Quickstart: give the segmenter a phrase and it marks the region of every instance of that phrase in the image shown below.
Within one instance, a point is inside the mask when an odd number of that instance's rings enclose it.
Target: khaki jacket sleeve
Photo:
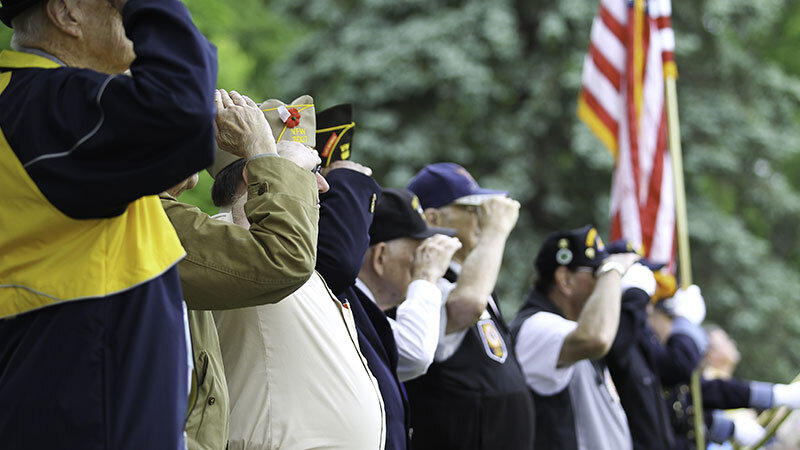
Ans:
[[[188,256],[177,265],[185,299],[190,309],[214,310],[239,308],[277,302],[295,291],[310,278],[315,266],[319,215],[317,186],[313,174],[300,168],[290,161],[276,157],[261,157],[248,162],[248,199],[244,209],[251,226],[249,230],[234,224],[212,218],[194,206],[182,203],[167,194],[161,194],[162,205],[178,235]]]

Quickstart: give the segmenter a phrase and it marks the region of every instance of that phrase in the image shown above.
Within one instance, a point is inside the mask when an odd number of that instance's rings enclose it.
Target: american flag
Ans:
[[[578,117],[585,122],[615,157],[611,202],[611,240],[625,238],[651,260],[674,265],[675,212],[673,182],[667,138],[664,77],[677,77],[677,71],[674,60],[674,35],[671,25],[671,0],[601,0],[592,26],[589,50],[584,63],[578,109]]]

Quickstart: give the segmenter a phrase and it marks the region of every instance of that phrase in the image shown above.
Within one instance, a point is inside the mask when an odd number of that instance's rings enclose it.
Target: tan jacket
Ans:
[[[308,282],[290,296],[279,303],[241,309],[214,312],[219,334],[231,401],[230,450],[298,450],[313,449],[382,450],[385,439],[385,414],[378,384],[359,349],[356,328],[351,309],[337,300],[316,272]]]
[[[195,364],[189,415],[186,428],[189,448],[195,450],[224,450],[228,439],[229,407],[227,386],[214,319],[208,310],[228,309],[278,302],[304,284],[313,273],[316,255],[318,212],[318,198],[316,182],[312,173],[301,169],[293,162],[276,157],[261,157],[248,162],[248,199],[245,208],[251,226],[250,230],[212,218],[193,206],[181,203],[166,194],[161,195],[162,204],[188,255],[178,266],[184,296],[188,306]]]

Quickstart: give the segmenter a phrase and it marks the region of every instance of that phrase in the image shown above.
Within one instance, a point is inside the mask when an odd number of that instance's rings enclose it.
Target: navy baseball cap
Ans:
[[[595,227],[590,224],[578,229],[558,231],[547,236],[540,249],[535,260],[535,266],[541,278],[550,278],[559,266],[565,266],[570,268],[579,267],[589,267],[597,269],[608,254],[607,250]]]
[[[0,21],[10,28],[12,27],[12,19],[18,14],[43,0],[2,0],[0,8]]]
[[[429,226],[426,221],[418,197],[406,189],[400,189],[384,188],[375,209],[373,221],[369,230],[370,240],[370,245],[405,237],[420,239],[425,239],[436,234],[443,234],[449,236],[455,236],[457,230],[453,229]]]
[[[642,257],[638,262],[654,272],[658,271],[665,267],[666,263],[651,260],[645,257],[641,251],[637,250],[635,246],[627,240],[622,238],[613,242],[607,246],[607,251],[609,254],[626,253],[635,253]]]
[[[473,205],[479,205],[489,197],[502,196],[507,196],[508,191],[493,190],[481,188],[467,170],[455,163],[435,163],[425,167],[416,174],[406,187],[418,196],[423,208],[439,208],[450,204]]]

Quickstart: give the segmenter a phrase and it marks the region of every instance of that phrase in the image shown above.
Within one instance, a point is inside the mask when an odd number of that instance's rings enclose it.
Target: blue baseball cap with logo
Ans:
[[[481,188],[468,171],[458,164],[448,162],[431,164],[425,167],[417,173],[407,185],[407,189],[415,193],[419,198],[423,208],[439,208],[450,204],[471,205],[479,205],[489,197],[507,196],[508,191],[493,190]]]

